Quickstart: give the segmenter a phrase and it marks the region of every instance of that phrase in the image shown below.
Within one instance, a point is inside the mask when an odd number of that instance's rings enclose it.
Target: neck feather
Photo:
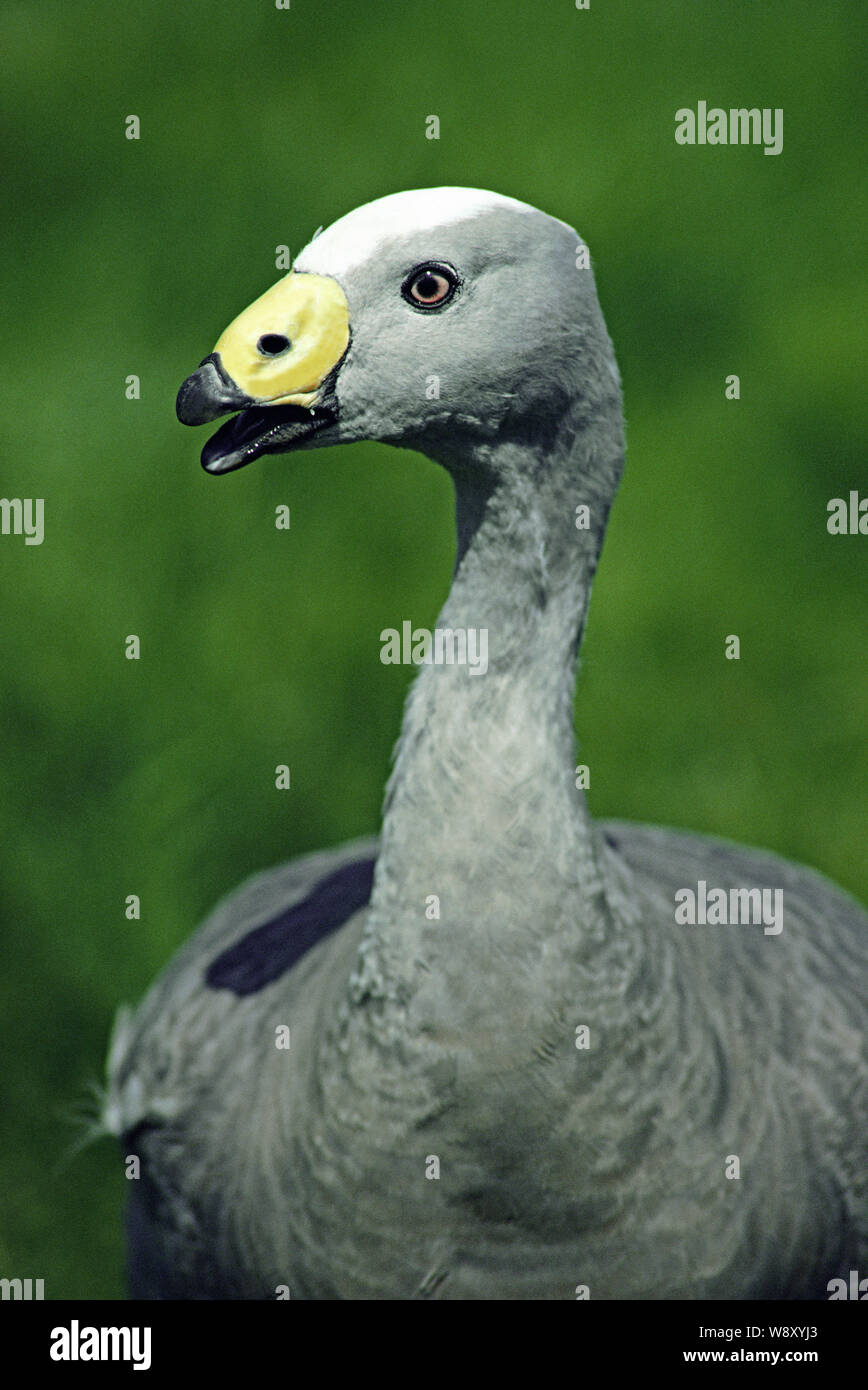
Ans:
[[[533,920],[514,909],[529,900],[528,885],[542,881],[553,895],[561,889],[573,913],[584,900],[590,916],[604,893],[584,794],[576,788],[573,707],[576,657],[584,629],[592,582],[622,461],[620,419],[605,428],[565,423],[543,447],[513,441],[478,448],[471,457],[442,459],[455,479],[458,541],[455,577],[437,628],[487,634],[487,671],[474,674],[468,665],[424,664],[409,697],[386,799],[381,851],[354,995],[408,998],[425,936],[446,921],[491,942],[486,923],[520,953],[557,927],[550,910]],[[587,526],[577,527],[577,507],[588,507]]]

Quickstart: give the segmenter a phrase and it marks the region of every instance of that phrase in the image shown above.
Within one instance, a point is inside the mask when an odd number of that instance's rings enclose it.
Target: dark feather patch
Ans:
[[[255,993],[272,982],[289,969],[320,940],[338,928],[369,901],[372,889],[375,859],[366,859],[347,864],[320,881],[306,898],[248,933],[214,960],[207,970],[204,981],[213,989],[231,989],[239,997]]]

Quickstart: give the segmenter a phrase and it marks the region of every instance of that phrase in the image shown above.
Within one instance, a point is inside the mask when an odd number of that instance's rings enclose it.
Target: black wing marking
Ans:
[[[372,889],[375,858],[348,863],[317,883],[307,897],[250,931],[217,957],[206,970],[205,983],[213,989],[231,989],[238,997],[258,992],[289,969],[320,940],[338,928],[369,901]]]

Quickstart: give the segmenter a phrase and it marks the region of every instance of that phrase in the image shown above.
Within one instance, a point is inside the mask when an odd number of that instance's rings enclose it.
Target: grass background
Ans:
[[[45,1278],[47,1297],[116,1297],[122,1292],[122,1166],[111,1142],[67,1156],[78,1132],[67,1118],[99,1074],[115,1005],[136,998],[215,899],[257,868],[374,829],[409,672],[378,662],[378,632],[406,617],[432,627],[448,587],[453,551],[450,484],[429,461],[372,444],[263,462],[220,480],[198,468],[202,438],[174,421],[174,392],[231,318],[275,279],[274,246],[300,248],[318,226],[386,191],[445,183],[489,187],[527,200],[573,223],[588,240],[625,383],[629,453],[592,604],[576,713],[594,812],[691,827],[766,846],[815,866],[866,898],[865,538],[827,535],[826,501],[865,484],[863,172],[865,18],[850,1],[594,0],[586,13],[571,4],[295,0],[287,13],[265,0],[155,0],[121,7],[113,0],[7,0],[3,12],[4,274],[0,493],[46,499],[44,546],[0,536],[0,888],[3,930],[0,1191],[0,1275]],[[784,108],[784,149],[676,147],[674,111],[697,102]],[[292,792],[273,790],[273,767],[292,765]],[[741,662],[722,659],[726,634],[740,634]],[[291,532],[273,529],[277,504],[292,506]],[[141,895],[142,921],[124,919],[126,894]],[[725,401],[724,376],[739,373],[743,398]],[[124,660],[126,634],[141,636],[142,660]],[[127,374],[141,376],[141,401],[124,399]],[[425,139],[425,116],[440,116],[440,142]],[[124,118],[140,116],[141,140],[125,139]]]

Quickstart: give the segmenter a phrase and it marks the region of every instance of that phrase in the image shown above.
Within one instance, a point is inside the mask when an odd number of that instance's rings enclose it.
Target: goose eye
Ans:
[[[430,264],[416,268],[407,278],[402,287],[404,298],[415,307],[428,309],[441,307],[450,301],[454,294],[458,283],[458,277],[450,267],[439,264]]]
[[[265,334],[260,337],[257,344],[257,348],[261,355],[271,357],[279,355],[288,349],[290,345],[289,339],[283,335],[273,334]]]

